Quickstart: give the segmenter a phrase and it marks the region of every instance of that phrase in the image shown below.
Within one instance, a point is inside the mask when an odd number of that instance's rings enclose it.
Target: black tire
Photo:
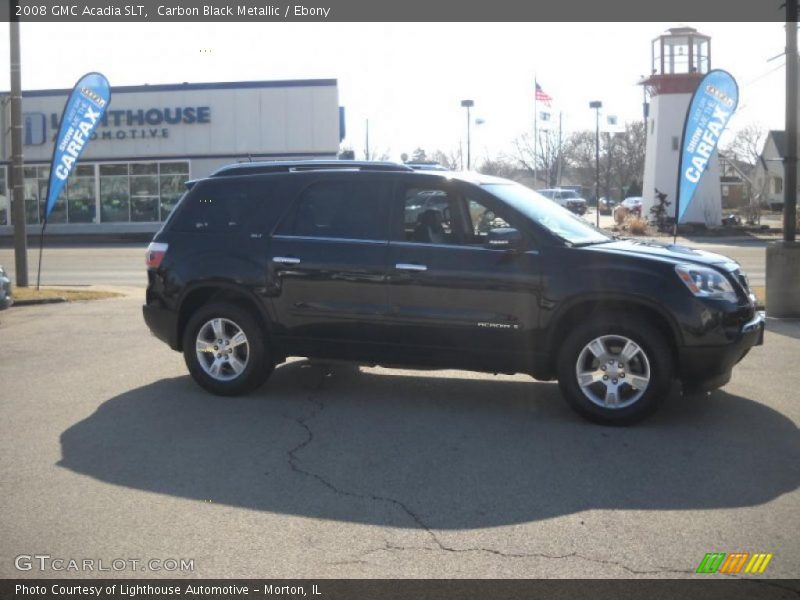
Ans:
[[[183,334],[183,354],[188,369],[193,379],[202,387],[212,393],[223,396],[233,396],[245,394],[255,389],[265,382],[274,369],[274,362],[269,353],[264,333],[251,312],[235,304],[221,303],[214,303],[201,306],[190,318]],[[226,336],[236,331],[235,326],[246,336],[246,343],[230,350],[236,353],[240,362],[244,364],[243,370],[239,373],[226,361],[219,370],[220,376],[215,378],[201,365],[200,360],[205,360],[207,367],[209,362],[217,362],[211,351],[208,359],[198,357],[197,351],[198,335],[203,328],[205,333],[211,333],[208,325],[213,319],[222,319],[229,323],[222,322]]]
[[[639,421],[653,413],[668,394],[672,386],[674,369],[672,353],[662,333],[637,316],[623,313],[605,313],[593,316],[570,331],[558,352],[557,373],[560,388],[569,405],[583,417],[596,423],[607,425],[628,425]],[[625,362],[620,374],[612,375],[614,382],[620,382],[617,396],[619,405],[611,407],[598,405],[598,401],[606,400],[609,396],[599,397],[607,389],[605,381],[598,381],[589,385],[589,389],[585,394],[578,381],[577,368],[582,359],[582,370],[585,365],[592,364],[587,369],[608,378],[612,368],[616,374],[618,366],[604,360],[610,356],[619,356],[613,352],[622,347],[625,337],[637,345],[642,354],[635,354],[630,363]],[[588,349],[588,345],[601,337],[610,351],[604,358],[602,362]],[[628,383],[638,374],[643,375],[647,369],[650,378],[642,394]],[[593,394],[595,401],[591,400],[587,394]]]

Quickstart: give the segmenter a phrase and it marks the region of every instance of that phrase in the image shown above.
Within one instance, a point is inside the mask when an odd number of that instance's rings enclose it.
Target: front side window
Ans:
[[[451,194],[441,189],[409,188],[404,195],[404,241],[424,243],[455,243],[455,238],[452,231],[451,220],[453,199]]]
[[[402,239],[408,242],[453,245],[480,245],[485,244],[490,229],[510,227],[508,221],[497,214],[496,210],[481,200],[442,189],[408,188],[404,195],[404,235]]]
[[[469,235],[466,239],[467,243],[476,244],[485,244],[489,231],[498,228],[507,228],[512,226],[508,222],[497,214],[496,211],[475,199],[468,199],[467,202],[470,230]]]
[[[380,181],[374,180],[361,180],[357,181],[333,181],[316,183],[305,189],[278,229],[277,234],[304,237],[367,240],[386,240],[388,236],[388,200],[391,187]]]

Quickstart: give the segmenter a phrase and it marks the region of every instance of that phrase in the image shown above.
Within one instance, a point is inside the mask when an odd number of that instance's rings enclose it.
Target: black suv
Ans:
[[[676,246],[616,239],[520,184],[488,176],[416,171],[402,164],[345,162],[240,163],[220,169],[207,178],[193,182],[147,251],[148,281],[144,317],[152,332],[176,351],[182,351],[190,373],[201,386],[218,395],[238,395],[254,389],[288,356],[350,360],[361,364],[466,369],[498,373],[527,373],[540,380],[557,380],[566,399],[583,416],[602,423],[630,423],[650,413],[667,394],[675,378],[694,389],[709,390],[727,383],[734,365],[763,340],[764,321],[739,265],[726,257]]]

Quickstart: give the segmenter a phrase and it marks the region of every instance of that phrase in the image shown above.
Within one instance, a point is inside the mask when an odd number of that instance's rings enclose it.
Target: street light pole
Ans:
[[[11,151],[11,180],[12,198],[11,211],[14,229],[15,271],[16,286],[21,287],[28,287],[27,242],[25,217],[23,164],[21,85],[21,64],[19,30],[19,22],[14,9],[16,2],[11,5],[12,13],[10,17],[10,73]]]
[[[461,101],[461,106],[466,108],[467,122],[467,157],[466,166],[467,170],[470,170],[471,164],[471,138],[470,140],[471,118],[470,110],[474,105],[474,101],[470,99],[466,99]]]
[[[590,109],[595,109],[596,113],[596,125],[595,148],[596,169],[595,178],[595,191],[596,213],[596,226],[599,227],[599,200],[600,178],[599,144],[599,112],[602,107],[602,101],[591,101],[589,105]]]

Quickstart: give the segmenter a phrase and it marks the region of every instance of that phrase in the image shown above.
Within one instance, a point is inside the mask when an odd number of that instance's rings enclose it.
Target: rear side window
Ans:
[[[261,181],[234,181],[222,179],[212,180],[199,182],[182,200],[171,227],[174,231],[193,232],[222,233],[242,230],[251,231],[265,231],[269,225],[268,221],[277,219],[280,208],[275,201],[274,183]]]
[[[276,232],[282,235],[325,238],[369,240],[388,240],[388,215],[390,199],[391,185],[384,181],[362,179],[355,181],[347,181],[341,180],[315,183],[304,190]]]

